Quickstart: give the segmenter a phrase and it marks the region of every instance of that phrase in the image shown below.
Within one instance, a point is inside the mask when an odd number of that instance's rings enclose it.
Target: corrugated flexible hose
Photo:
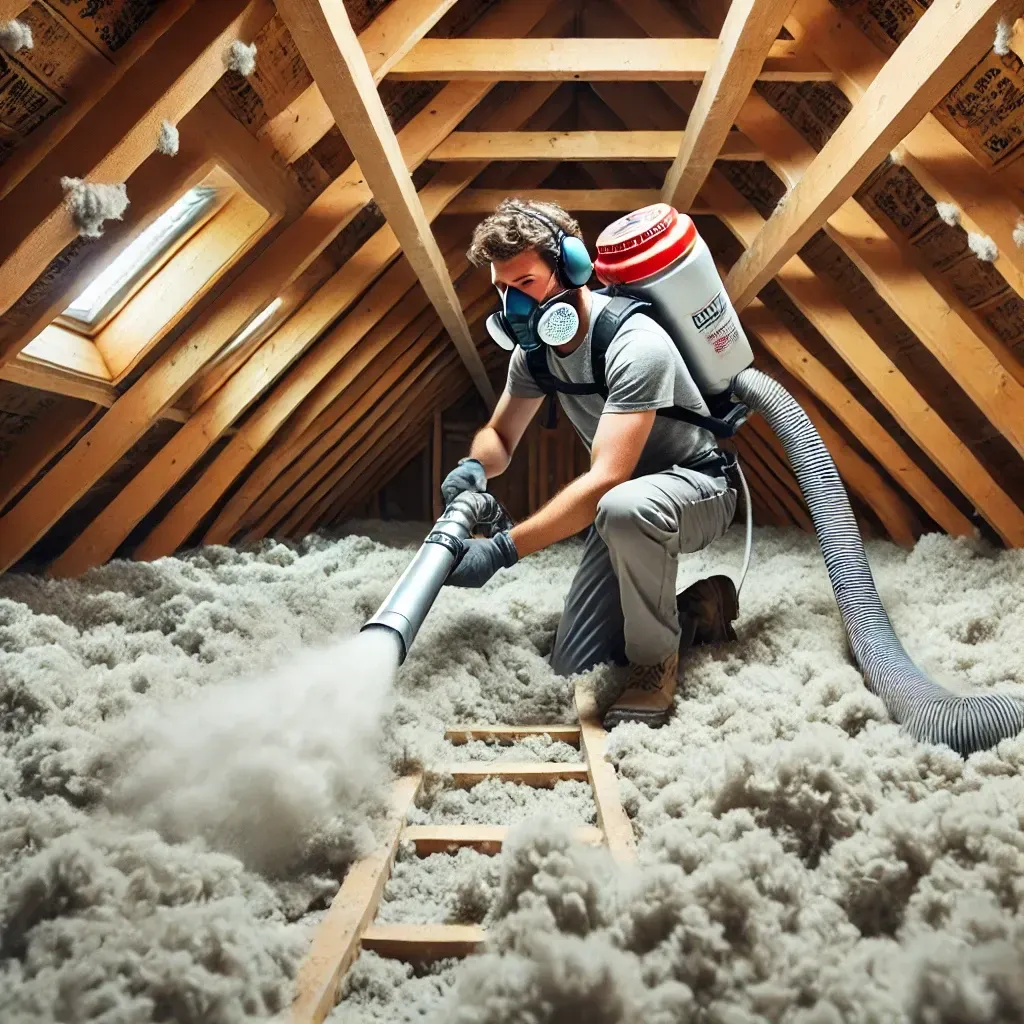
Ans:
[[[833,460],[809,418],[792,396],[777,381],[750,367],[737,374],[732,390],[750,409],[761,413],[782,443],[806,500],[852,651],[871,691],[882,699],[892,719],[918,740],[947,745],[964,756],[990,747],[1024,730],[1024,703],[1012,697],[994,693],[962,695],[951,692],[927,678],[908,657],[880,601],[848,497]]]

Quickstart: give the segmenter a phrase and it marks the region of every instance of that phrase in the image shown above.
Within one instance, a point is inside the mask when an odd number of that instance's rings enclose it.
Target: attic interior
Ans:
[[[0,1020],[27,1021],[609,1022],[1011,1021],[1024,1019],[1024,740],[1015,726],[964,751],[922,738],[894,710],[891,675],[864,657],[839,596],[852,545],[828,548],[822,532],[838,498],[816,507],[786,437],[758,412],[720,445],[740,458],[754,537],[733,641],[680,651],[679,688],[668,725],[602,728],[591,707],[616,686],[616,667],[603,664],[567,681],[547,662],[584,544],[579,534],[523,558],[479,590],[443,587],[401,664],[364,629],[444,511],[440,488],[504,390],[510,360],[484,327],[499,303],[489,275],[466,257],[474,227],[508,195],[557,203],[577,218],[590,253],[611,221],[659,202],[689,214],[710,250],[761,372],[787,389],[828,451],[903,661],[959,707],[1019,708],[1024,680],[1024,4],[1018,0],[344,0],[0,0],[0,707],[4,809],[0,838]],[[491,492],[515,523],[530,519],[591,466],[591,455],[563,413],[553,427],[537,415]],[[743,497],[730,530],[680,561],[676,588],[746,565]]]

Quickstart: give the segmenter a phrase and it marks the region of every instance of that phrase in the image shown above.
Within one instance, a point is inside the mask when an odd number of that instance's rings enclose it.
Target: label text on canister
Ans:
[[[729,308],[724,290],[719,292],[712,300],[699,310],[691,315],[695,327],[709,343],[717,355],[723,352],[738,338],[738,332],[732,318],[729,314]]]

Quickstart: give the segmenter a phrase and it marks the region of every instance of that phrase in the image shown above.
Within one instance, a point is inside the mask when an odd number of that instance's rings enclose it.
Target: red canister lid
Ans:
[[[660,271],[687,253],[697,239],[696,228],[691,218],[665,203],[656,203],[622,217],[604,229],[597,241],[596,275],[603,284],[627,284],[641,280]]]

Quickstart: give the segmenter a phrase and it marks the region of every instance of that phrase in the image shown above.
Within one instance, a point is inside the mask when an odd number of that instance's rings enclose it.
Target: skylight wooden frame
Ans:
[[[278,218],[244,189],[229,171],[211,158],[198,185],[218,190],[212,207],[158,257],[112,311],[91,331],[73,329],[60,319],[45,328],[16,356],[15,364],[45,364],[62,372],[64,376],[81,377],[84,386],[101,380],[115,386],[122,382],[249,248],[259,240]],[[189,189],[170,195],[164,209],[170,209]],[[167,298],[177,293],[183,300],[176,304]],[[74,352],[73,362],[63,353]]]

